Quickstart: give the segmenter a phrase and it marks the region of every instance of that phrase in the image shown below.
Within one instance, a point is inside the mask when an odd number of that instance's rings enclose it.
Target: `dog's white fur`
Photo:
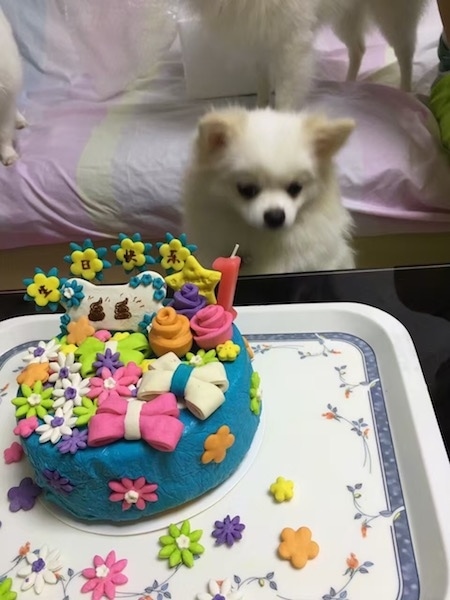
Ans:
[[[416,42],[417,25],[426,0],[190,0],[191,7],[205,19],[210,28],[222,35],[224,41],[228,44],[244,48],[252,44],[260,58],[260,82],[258,92],[258,106],[269,105],[270,90],[275,89],[275,106],[280,109],[289,110],[301,107],[309,90],[313,72],[313,41],[318,28],[328,23],[349,50],[349,65],[347,77],[351,81],[357,76],[365,49],[364,36],[367,23],[376,23],[390,45],[394,48],[401,70],[401,88],[407,91],[411,90],[412,63]]]
[[[324,117],[302,113],[277,112],[271,109],[248,111],[236,107],[208,114],[200,120],[191,168],[187,172],[184,198],[185,204],[185,232],[199,244],[198,258],[207,266],[218,256],[229,256],[236,243],[240,244],[239,254],[243,259],[242,274],[256,274],[354,268],[354,260],[350,243],[352,220],[346,209],[342,206],[339,189],[332,161],[334,155],[345,142],[355,124],[351,119],[328,120]],[[288,187],[298,183],[302,188],[298,195],[288,195]],[[242,190],[247,195],[255,195],[252,199],[242,198]]]
[[[16,109],[16,99],[21,87],[22,79],[22,70],[20,56],[10,25],[0,7],[0,159],[4,165],[11,165],[17,160],[18,155],[13,146],[14,134],[16,128],[21,128],[25,126],[26,122],[24,118]]]

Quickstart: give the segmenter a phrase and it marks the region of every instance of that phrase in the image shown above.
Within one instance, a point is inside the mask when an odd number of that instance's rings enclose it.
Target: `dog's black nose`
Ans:
[[[274,229],[280,227],[284,224],[285,220],[285,214],[284,210],[280,209],[275,209],[264,212],[264,221],[267,226]]]

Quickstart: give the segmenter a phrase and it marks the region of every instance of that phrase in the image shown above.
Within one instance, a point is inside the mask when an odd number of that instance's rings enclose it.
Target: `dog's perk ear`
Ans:
[[[355,127],[355,122],[351,119],[344,119],[328,120],[326,117],[313,115],[307,118],[304,125],[312,140],[316,154],[319,159],[331,159],[344,144]]]
[[[239,109],[235,110],[229,110],[218,112],[211,112],[204,116],[199,122],[197,144],[200,158],[204,159],[221,156],[222,151],[226,149],[234,135],[236,135],[245,117],[245,111]]]

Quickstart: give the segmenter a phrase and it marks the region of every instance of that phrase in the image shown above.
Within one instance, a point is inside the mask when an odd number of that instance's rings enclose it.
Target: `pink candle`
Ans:
[[[237,254],[239,247],[237,243],[230,257],[219,257],[215,259],[212,265],[213,269],[221,272],[222,276],[219,284],[219,288],[217,298],[217,303],[222,306],[226,311],[231,313],[235,319],[237,313],[233,307],[234,299],[241,259]]]

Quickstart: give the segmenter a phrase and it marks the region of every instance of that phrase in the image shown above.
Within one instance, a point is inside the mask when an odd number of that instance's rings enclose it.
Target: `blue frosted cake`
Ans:
[[[38,307],[63,305],[60,335],[31,347],[24,358],[25,366],[17,379],[20,386],[14,403],[17,422],[15,433],[19,435],[36,480],[46,498],[79,519],[115,522],[132,521],[157,514],[195,499],[227,480],[239,466],[249,450],[259,423],[261,407],[258,375],[253,372],[247,344],[233,322],[235,313],[229,303],[216,303],[215,288],[222,276],[222,272],[203,268],[194,257],[195,247],[187,244],[184,235],[177,239],[169,235],[158,246],[158,257],[152,258],[150,244],[144,244],[136,233],[130,237],[122,234],[112,252],[128,273],[138,270],[125,285],[95,285],[90,281],[102,278],[103,270],[111,264],[105,260],[106,248],[97,248],[88,240],[81,247],[73,244],[68,258],[72,279],[60,279],[55,268],[47,274],[37,269],[34,278],[26,281],[26,298],[35,302]],[[154,262],[160,262],[167,276],[146,269]],[[173,299],[166,299],[167,284],[174,289]]]

